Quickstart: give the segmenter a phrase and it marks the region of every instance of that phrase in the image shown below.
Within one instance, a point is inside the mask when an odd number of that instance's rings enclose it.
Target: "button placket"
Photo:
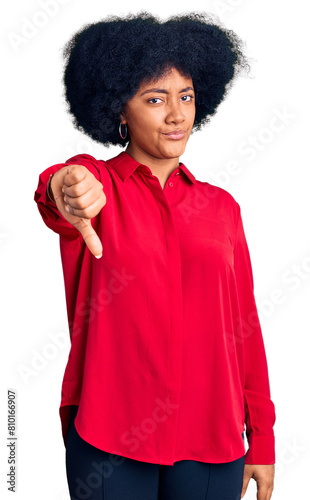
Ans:
[[[178,313],[183,304],[181,269],[181,258],[178,235],[171,208],[166,186],[162,189],[157,177],[152,175],[148,176],[149,185],[161,213],[167,252],[167,268],[169,272],[170,304],[169,308],[170,312],[170,324],[169,333],[167,340],[169,347],[167,366],[165,393],[165,419],[162,425],[160,442],[162,443],[158,448],[158,461],[171,460],[175,453],[178,433],[178,421],[179,417],[182,380],[183,344],[183,316]],[[164,450],[168,447],[171,455],[167,456]],[[171,173],[171,178],[175,175]]]
[[[170,175],[168,179],[171,177],[177,177],[175,176],[180,175],[180,172],[178,171],[176,172],[175,172],[171,174]],[[168,183],[167,181],[167,185],[171,188],[174,186],[174,182],[171,181],[171,179]]]

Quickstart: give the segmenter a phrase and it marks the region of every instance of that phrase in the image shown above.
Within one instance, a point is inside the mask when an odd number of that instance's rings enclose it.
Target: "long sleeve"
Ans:
[[[244,379],[244,398],[246,431],[249,447],[245,459],[245,464],[275,464],[275,440],[273,427],[276,419],[274,404],[270,398],[270,389],[267,362],[261,328],[254,296],[254,287],[252,269],[248,247],[245,236],[239,205],[239,216],[237,225],[234,255],[235,274],[237,284],[240,316],[238,323],[240,327],[237,333],[237,341],[242,342],[245,366]]]
[[[98,168],[96,159],[90,155],[86,154],[79,154],[69,159],[64,163],[55,164],[43,171],[39,176],[39,180],[37,188],[34,195],[34,199],[37,204],[40,213],[46,226],[64,238],[70,240],[78,238],[80,236],[80,232],[62,216],[57,207],[49,198],[46,193],[47,186],[50,175],[51,174],[56,172],[67,165],[75,164],[79,164],[83,165],[91,171],[96,178],[96,179],[100,181],[100,172]]]

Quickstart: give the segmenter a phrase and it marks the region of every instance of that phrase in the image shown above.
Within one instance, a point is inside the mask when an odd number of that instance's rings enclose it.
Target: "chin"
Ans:
[[[168,154],[174,156],[179,156],[184,153],[186,146],[187,142],[176,141],[175,143],[172,143],[168,145],[164,148],[164,151]]]
[[[168,157],[173,158],[173,157],[177,157],[181,156],[184,152],[185,150],[185,146],[180,147],[180,146],[178,147],[170,148],[167,152]]]

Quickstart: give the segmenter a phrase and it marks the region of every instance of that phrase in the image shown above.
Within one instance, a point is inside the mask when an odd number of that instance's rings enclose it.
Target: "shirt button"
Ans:
[[[174,186],[173,185],[172,181],[171,183],[170,181],[168,185],[170,186],[168,187],[170,187]]]
[[[179,175],[180,173],[181,172],[176,172],[175,176],[176,175]]]

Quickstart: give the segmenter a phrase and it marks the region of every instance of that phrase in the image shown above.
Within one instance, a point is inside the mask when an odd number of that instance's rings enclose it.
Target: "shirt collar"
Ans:
[[[117,156],[106,161],[117,173],[124,183],[142,163],[138,162],[127,153],[124,151]],[[196,179],[195,177],[187,168],[183,163],[180,163],[178,168],[183,172],[192,183],[195,183]],[[150,168],[144,165],[143,165],[145,168]]]

